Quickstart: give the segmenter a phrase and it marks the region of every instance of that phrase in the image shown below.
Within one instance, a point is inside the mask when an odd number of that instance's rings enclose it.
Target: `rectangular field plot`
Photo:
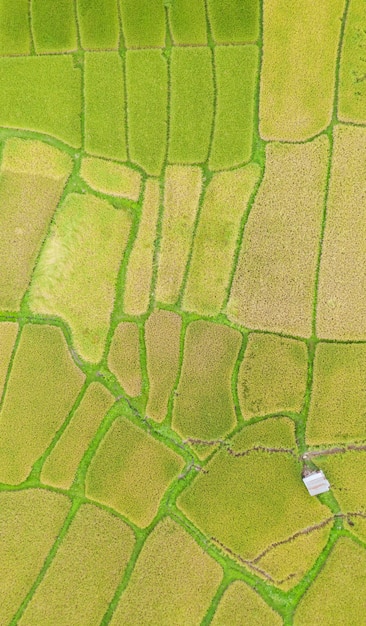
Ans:
[[[116,328],[112,340],[108,356],[108,366],[113,374],[115,374],[120,384],[129,396],[135,397],[141,394],[142,386],[142,377],[140,359],[140,352],[139,329],[138,325],[132,322],[121,322]]]
[[[307,379],[307,348],[304,342],[281,337],[269,334],[251,333],[248,338],[248,342],[238,377],[238,396],[242,413],[245,418],[250,418],[256,416],[263,416],[284,411],[301,412],[304,403]]]
[[[0,309],[5,310],[18,310],[22,299],[29,283],[36,259],[61,196],[63,188],[72,168],[71,158],[57,149],[38,141],[11,138],[5,144],[0,172],[0,263],[2,269],[0,275]]]
[[[168,155],[169,162],[184,164],[201,163],[207,160],[213,116],[213,73],[211,51],[208,47],[194,48],[183,48],[173,48],[171,59],[171,110],[170,135]]]
[[[197,167],[167,165],[165,172],[163,218],[159,257],[159,261],[156,290],[156,300],[164,303],[173,304],[178,300],[180,289],[183,279],[191,245],[192,237],[202,189],[202,170]]]
[[[49,552],[57,537],[71,505],[71,501],[66,496],[38,489],[28,489],[26,490],[0,493],[0,620],[0,624],[9,624],[17,608],[29,592],[39,573]]]
[[[221,581],[223,574],[221,567],[195,543],[191,536],[174,521],[169,518],[164,518],[148,537],[138,559],[127,588],[123,595],[111,621],[111,626],[119,626],[123,624],[140,625],[144,624],[164,626],[195,626],[201,624],[213,597]]]
[[[69,52],[77,49],[77,33],[74,0],[57,0],[57,10],[54,0],[30,0],[32,28],[36,53],[42,53]]]
[[[206,14],[205,9],[205,0],[174,0],[169,7],[169,16],[170,26],[173,42],[178,45],[205,45],[207,41]]]
[[[114,303],[116,281],[120,265],[128,240],[131,223],[131,216],[122,209],[116,209],[106,201],[89,194],[69,194],[57,214],[35,269],[29,294],[29,306],[33,312],[62,317],[70,326],[75,348],[84,359],[96,362],[102,357]]]
[[[130,159],[141,167],[150,175],[159,175],[165,158],[166,150],[167,120],[168,88],[167,63],[160,50],[138,50],[126,52],[126,69],[129,143]]]
[[[6,378],[10,360],[14,345],[18,330],[18,324],[11,322],[1,322],[0,325],[0,397],[1,399]]]
[[[81,45],[83,49],[90,50],[104,49],[105,50],[118,48],[120,32],[119,34],[118,8],[117,5],[118,0],[76,0],[76,4],[80,34]]]
[[[27,324],[23,330],[15,357],[0,416],[0,482],[14,485],[23,482],[29,474],[34,463],[50,444],[54,435],[68,415],[84,380],[84,376],[71,359],[64,336],[59,328],[43,325]]]
[[[31,41],[29,22],[29,0],[0,0],[0,55],[16,55],[20,54],[25,55],[30,53]]]
[[[149,393],[146,414],[159,422],[163,421],[167,414],[168,402],[178,373],[180,352],[180,335],[182,323],[181,317],[173,312],[160,310],[152,313],[145,324],[145,335],[147,370],[149,382]]]
[[[152,521],[156,514],[161,500],[169,485],[182,469],[184,464],[183,459],[172,450],[133,424],[123,417],[118,417],[101,443],[92,461],[87,474],[86,483],[86,495],[90,498],[105,504],[125,516],[132,522],[142,527],[146,527]]]
[[[178,387],[173,408],[172,427],[183,437],[192,437],[207,440],[215,439],[223,436],[232,430],[236,424],[236,417],[233,399],[231,391],[231,378],[241,344],[241,333],[227,326],[201,320],[189,323],[185,337],[183,363]]]
[[[80,172],[80,176],[89,186],[97,191],[110,195],[122,197],[134,201],[138,201],[141,187],[141,176],[139,172],[127,166],[97,158],[85,157],[82,161]]]
[[[225,592],[218,606],[211,624],[213,626],[241,626],[246,623],[252,626],[282,626],[283,622],[282,618],[273,611],[253,589],[248,586],[242,581],[237,580],[231,583]]]
[[[322,137],[304,144],[268,144],[266,150],[266,170],[246,226],[227,310],[229,317],[246,327],[309,337],[312,331],[312,313],[318,252],[324,204],[324,194],[328,164],[329,144],[327,137]]]
[[[208,186],[204,198],[193,245],[192,255],[183,300],[183,308],[205,315],[215,315],[221,310],[226,297],[238,239],[240,223],[260,174],[260,167],[256,164],[251,164],[243,168],[228,172],[215,173]]]
[[[113,404],[114,398],[105,387],[98,383],[92,383],[88,388],[83,397],[80,404],[74,413],[71,420],[52,451],[44,463],[41,474],[41,481],[46,484],[69,490],[75,477],[76,472],[83,455],[97,430],[105,414]]]
[[[253,42],[258,38],[259,32],[259,0],[219,0],[208,0],[207,4],[208,8],[208,12],[213,38],[217,44],[244,43]]]
[[[51,135],[75,148],[81,147],[81,74],[80,69],[74,67],[72,55],[56,55],[52,56],[17,58],[0,58],[0,126],[35,131]]]
[[[365,243],[366,233],[366,183],[364,174],[366,149],[366,129],[339,125],[334,128],[334,146],[327,209],[327,213],[320,266],[316,332],[320,338],[347,340],[366,340],[366,269]]]
[[[365,8],[363,0],[351,0],[348,9],[340,61],[338,116],[340,120],[348,122],[362,123],[366,123],[366,85],[365,81],[366,67],[366,58],[364,53],[366,42],[366,17]]]
[[[334,0],[330,3],[319,2],[311,3],[307,0],[300,0],[290,6],[286,0],[274,0],[264,3],[263,58],[261,74],[261,88],[259,112],[260,122],[260,133],[263,139],[270,140],[300,141],[311,137],[327,127],[331,120],[333,107],[337,54],[345,0]]]
[[[166,24],[165,19],[164,0],[134,0],[119,0],[124,38],[127,48],[139,48],[164,47],[165,43]]]
[[[18,623],[23,626],[39,626],[41,623],[60,626],[69,626],[73,624],[96,626],[101,622],[129,560],[134,544],[133,532],[125,523],[109,513],[93,505],[83,504],[77,513],[45,576],[36,591]]]
[[[149,306],[151,285],[153,273],[153,266],[154,248],[160,203],[160,189],[158,181],[150,179],[146,181],[142,212],[140,220],[138,232],[128,262],[123,299],[123,305],[125,313],[132,315],[140,315],[146,312]]]
[[[211,170],[217,170],[229,168],[250,161],[253,139],[253,128],[258,62],[258,46],[216,46],[214,58],[216,73],[217,96],[213,139],[209,159],[209,166]]]
[[[313,445],[340,443],[350,440],[361,440],[366,438],[365,426],[366,400],[366,345],[360,344],[350,344],[318,343],[316,348],[314,366],[313,383],[310,406],[306,430],[306,439],[308,444]]]
[[[93,155],[124,161],[127,157],[126,145],[125,94],[122,62],[117,52],[86,52],[85,57],[85,85],[84,89],[85,105],[85,150]]]

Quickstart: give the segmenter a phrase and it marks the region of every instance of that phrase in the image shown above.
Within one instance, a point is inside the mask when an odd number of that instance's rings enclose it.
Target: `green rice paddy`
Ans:
[[[0,626],[362,626],[365,622],[366,584],[366,235],[364,214],[366,205],[366,16],[363,0],[327,0],[323,2],[272,0],[56,0],[17,0],[0,1]],[[331,491],[311,498],[301,480],[304,467],[323,470],[331,485]]]

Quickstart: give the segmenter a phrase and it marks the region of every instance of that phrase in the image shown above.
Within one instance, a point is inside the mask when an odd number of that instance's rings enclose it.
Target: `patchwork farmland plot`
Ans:
[[[115,374],[120,383],[128,395],[134,397],[141,394],[142,381],[140,359],[140,353],[139,328],[137,324],[133,322],[124,321],[119,324],[115,330],[108,357],[108,365],[112,373]]]
[[[85,50],[89,50],[118,49],[120,36],[119,29],[118,8],[117,3],[113,0],[76,0],[76,6],[81,46]],[[99,28],[94,28],[97,21]]]
[[[147,373],[149,381],[149,389],[148,402],[146,408],[146,414],[159,422],[163,421],[167,412],[170,393],[178,374],[180,355],[180,340],[182,321],[179,315],[170,311],[159,310],[152,312],[145,324],[145,332]]]
[[[102,159],[87,157],[83,159],[80,171],[80,176],[93,190],[98,191],[107,195],[125,198],[137,202],[140,196],[141,184],[141,176],[139,172],[123,165]]]
[[[327,0],[323,2],[272,0],[57,0],[19,0],[0,1],[0,626],[361,626],[365,624],[366,580],[366,175],[366,14],[363,0]],[[321,469],[330,483],[330,491],[311,498],[301,475]]]
[[[302,342],[276,335],[260,333],[251,333],[248,337],[247,347],[240,368],[238,376],[238,395],[243,417],[247,419],[286,411],[300,413],[304,402],[307,374],[307,356],[306,345]]]
[[[114,587],[126,568],[134,543],[133,531],[122,521],[91,504],[84,504],[79,508],[57,553],[45,576],[29,603],[18,624],[37,624],[43,621],[50,624],[55,623],[66,626],[72,623],[91,623],[101,619],[112,597]],[[98,570],[98,593],[95,593],[94,572]],[[66,603],[67,609],[63,609]]]
[[[222,579],[223,572],[219,565],[201,550],[187,532],[171,519],[167,518],[161,521],[148,538],[140,555],[126,595],[117,608],[111,624],[116,626],[120,624],[153,624],[157,623],[168,626],[172,623],[183,623],[193,626],[201,621],[213,595]],[[149,597],[149,602],[144,601]]]
[[[16,3],[11,0],[1,0],[0,5],[0,17],[1,23],[0,46],[1,54],[30,54],[31,50],[31,35],[29,27],[29,4],[27,0],[20,0]]]
[[[214,626],[225,626],[230,623],[233,626],[241,626],[244,619],[253,626],[280,626],[282,623],[281,617],[277,614],[261,600],[260,596],[252,590],[241,581],[234,581],[227,588],[221,600],[215,615],[211,623]]]
[[[84,58],[84,87],[85,131],[84,140],[85,148],[89,154],[117,160],[125,160],[127,156],[125,116],[125,99],[124,66],[117,52],[86,52]],[[105,107],[106,100],[112,106]]]
[[[70,423],[65,422],[66,427],[48,453],[42,468],[41,477],[43,482],[56,487],[67,489],[71,487],[79,465],[84,453],[98,429],[103,417],[113,404],[114,399],[111,393],[100,383],[92,382],[85,392],[82,388],[82,396],[79,404],[77,399],[74,406],[75,410],[70,412],[72,418]]]

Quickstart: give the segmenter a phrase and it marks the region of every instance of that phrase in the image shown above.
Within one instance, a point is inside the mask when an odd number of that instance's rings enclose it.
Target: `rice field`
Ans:
[[[52,0],[0,0],[0,626],[361,626],[365,624],[366,582],[366,247],[365,243],[366,153],[366,16],[362,0],[301,0],[291,5],[283,0],[58,0],[56,13]],[[311,497],[301,479],[304,471],[323,470],[331,491]]]

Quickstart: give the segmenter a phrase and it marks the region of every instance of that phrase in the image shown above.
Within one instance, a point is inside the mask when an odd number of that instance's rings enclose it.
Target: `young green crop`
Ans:
[[[117,52],[85,52],[84,71],[85,125],[85,150],[90,154],[107,158],[124,161],[127,157],[126,136],[125,90],[124,83],[124,66]]]

